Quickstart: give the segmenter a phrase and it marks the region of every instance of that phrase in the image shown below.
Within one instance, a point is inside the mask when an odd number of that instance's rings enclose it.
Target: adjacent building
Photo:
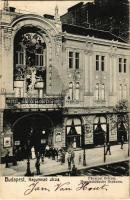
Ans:
[[[108,31],[128,41],[129,33],[129,1],[127,0],[94,0],[93,2],[89,2],[85,3],[81,2],[76,4],[68,9],[67,13],[66,13],[62,16],[61,17],[62,22],[77,25],[81,25],[85,27],[89,27],[96,29]]]
[[[109,141],[113,144],[119,142],[123,134],[127,142],[128,138],[128,128],[126,121],[118,120],[119,115],[113,110],[119,102],[129,102],[130,60],[129,59],[130,52],[129,45],[122,39],[106,31],[102,31],[75,25],[66,24],[61,22],[57,6],[55,9],[55,16],[18,13],[15,8],[5,7],[0,13],[0,46],[0,89],[1,93],[0,98],[0,139],[1,156],[4,156],[8,149],[13,156],[15,150],[23,154],[23,157],[26,157],[27,146],[33,147],[39,151],[48,144],[57,148],[63,147],[66,149],[72,145],[76,148],[87,148],[105,144],[103,143]],[[121,112],[127,113],[125,109]]]

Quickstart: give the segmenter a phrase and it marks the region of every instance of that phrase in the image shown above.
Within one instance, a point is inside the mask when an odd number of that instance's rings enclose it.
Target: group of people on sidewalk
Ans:
[[[36,160],[35,164],[36,172],[37,175],[40,175],[40,164],[43,163],[44,163],[44,157],[51,158],[52,160],[56,160],[57,163],[58,161],[61,165],[67,162],[69,173],[70,171],[72,175],[75,176],[77,175],[77,169],[75,165],[75,152],[73,147],[68,148],[67,152],[62,148],[55,148],[48,145],[45,147],[45,151],[42,154],[38,152],[39,153],[35,155]],[[109,153],[110,156],[111,154],[111,147],[110,142],[107,142],[105,151],[105,155],[107,155]],[[9,150],[5,156],[5,167],[8,168],[9,166]],[[121,139],[121,147],[119,148],[123,149],[124,141],[124,136],[122,136]],[[79,154],[79,163],[80,165],[82,161],[82,157],[80,152]]]
[[[107,146],[105,154],[106,156],[109,152],[109,155],[111,155],[111,147],[110,142],[107,142],[106,146]],[[121,139],[121,149],[123,149],[124,141],[124,136],[122,136]]]

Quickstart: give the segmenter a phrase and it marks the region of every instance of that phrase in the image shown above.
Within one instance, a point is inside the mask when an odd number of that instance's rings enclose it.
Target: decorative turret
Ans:
[[[59,13],[59,9],[57,5],[56,4],[55,11],[55,19],[56,21],[60,21],[60,17],[58,11]]]

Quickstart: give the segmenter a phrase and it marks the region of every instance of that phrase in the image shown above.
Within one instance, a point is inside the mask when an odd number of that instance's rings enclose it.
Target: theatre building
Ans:
[[[28,145],[35,148],[40,149],[47,144],[58,148],[62,147],[66,149],[70,146],[76,148],[88,148],[103,145],[105,141],[109,141],[113,144],[117,144],[120,140],[121,136],[124,135],[126,142],[128,139],[128,127],[125,121],[118,120],[116,113],[113,114],[113,108],[121,101],[129,102],[129,62],[130,64],[129,55],[130,55],[129,46],[124,40],[115,36],[108,32],[88,28],[84,28],[80,26],[65,24],[61,23],[57,6],[55,9],[55,16],[45,15],[27,14],[21,13],[11,7],[5,7],[0,12],[0,70],[0,140],[1,156],[3,157],[8,149],[13,156],[14,149],[19,149],[25,156]]]

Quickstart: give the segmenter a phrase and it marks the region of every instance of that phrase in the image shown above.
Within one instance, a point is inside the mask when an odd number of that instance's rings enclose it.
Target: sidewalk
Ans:
[[[92,167],[99,166],[107,164],[119,162],[129,160],[128,153],[128,144],[125,144],[123,149],[124,150],[120,149],[120,145],[111,146],[111,154],[113,155],[106,155],[106,161],[104,164],[104,149],[103,147],[97,148],[87,149],[85,150],[86,156],[86,162],[87,166],[83,166],[83,150],[75,151],[75,164],[78,170],[83,169],[91,168]],[[40,166],[41,174],[40,176],[49,175],[59,174],[63,172],[67,172],[68,170],[67,157],[65,164],[61,165],[60,162],[56,162],[56,161],[51,159],[45,158],[45,160],[43,164],[42,162]],[[17,166],[12,166],[11,164],[9,168],[5,168],[5,164],[1,164],[1,175],[4,176],[24,176],[26,172],[26,166],[27,168],[26,161],[27,160],[22,161],[19,161]],[[32,159],[30,160],[31,172],[33,172],[35,176],[36,174],[35,163],[36,159]],[[81,154],[82,160],[81,158],[81,162],[79,165],[79,152]]]

